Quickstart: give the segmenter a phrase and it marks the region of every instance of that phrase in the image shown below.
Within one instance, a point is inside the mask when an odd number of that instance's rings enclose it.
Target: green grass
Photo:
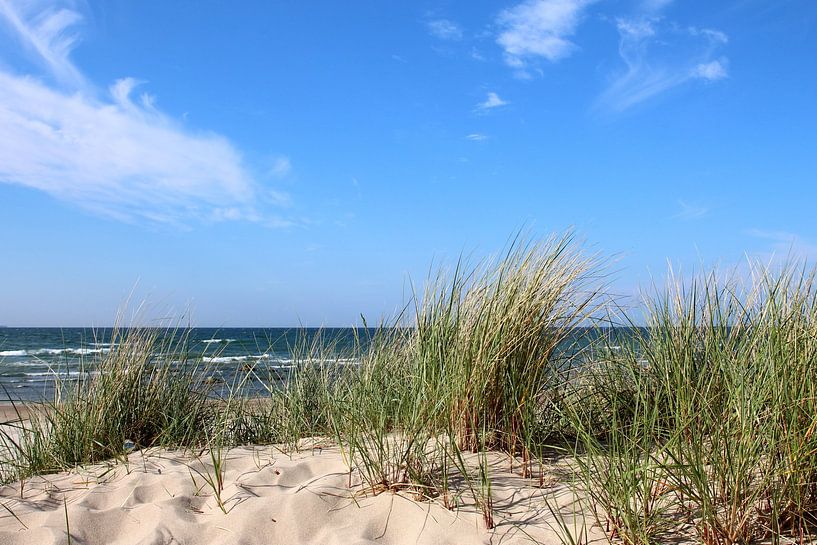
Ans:
[[[125,442],[130,441],[138,448],[157,446],[187,446],[195,444],[201,439],[205,422],[212,420],[213,406],[207,402],[206,371],[198,362],[187,361],[187,333],[152,329],[116,329],[111,341],[116,347],[80,376],[78,381],[69,383],[61,373],[55,373],[55,397],[40,404],[33,404],[28,407],[29,417],[26,421],[21,418],[0,431],[0,444],[5,457],[0,464],[3,480],[19,480],[33,474],[53,472],[126,454]]]
[[[679,279],[646,301],[648,324],[627,348],[614,354],[594,371],[596,402],[605,407],[590,420],[577,408],[567,408],[579,438],[573,452],[582,463],[582,487],[610,527],[610,533],[628,543],[655,543],[668,534],[692,535],[703,543],[723,545],[750,543],[758,540],[807,539],[817,520],[817,396],[817,287],[814,270],[790,265],[776,270],[756,267],[750,279],[712,273],[684,282]]]
[[[56,399],[32,408],[31,418],[0,430],[0,478],[6,482],[126,455],[125,441],[132,441],[137,449],[160,446],[210,452],[212,470],[205,479],[222,507],[224,453],[233,445],[277,443],[284,450],[297,451],[308,437],[337,443],[350,466],[350,482],[362,482],[356,493],[399,491],[452,508],[470,504],[480,511],[487,529],[495,525],[490,451],[504,452],[513,469],[541,485],[547,460],[555,451],[568,455],[575,497],[598,521],[612,542],[645,545],[683,536],[710,545],[809,540],[817,522],[817,284],[815,270],[804,266],[754,267],[751,275],[711,272],[688,280],[676,279],[647,297],[641,310],[648,325],[618,339],[587,326],[608,325],[610,315],[622,315],[605,294],[604,260],[588,253],[568,234],[540,242],[515,239],[498,258],[471,264],[465,259],[432,275],[421,293],[413,293],[402,314],[384,323],[347,353],[340,353],[334,340],[321,335],[291,347],[294,368],[280,377],[256,366],[225,387],[224,397],[213,399],[207,366],[188,355],[186,332],[136,328],[118,331],[113,350],[92,365],[94,372],[73,383],[58,381]],[[587,541],[587,521],[556,521],[563,542]],[[247,399],[249,382],[267,384],[265,394]],[[619,324],[632,325],[625,313]]]
[[[374,492],[389,489],[410,489],[425,497],[441,496],[447,505],[452,474],[465,481],[465,488],[482,511],[487,526],[492,526],[491,481],[485,456],[478,456],[476,467],[466,462],[463,453],[499,450],[526,460],[520,468],[526,475],[544,445],[534,439],[542,435],[540,407],[572,360],[559,350],[577,326],[586,322],[599,307],[599,259],[586,256],[569,235],[540,242],[513,241],[501,258],[469,266],[461,260],[448,275],[444,271],[432,277],[424,294],[415,296],[408,306],[411,321],[402,316],[395,323],[410,326],[379,329],[354,375],[345,380],[343,391],[331,401],[331,417],[337,441],[345,448],[368,489]]]

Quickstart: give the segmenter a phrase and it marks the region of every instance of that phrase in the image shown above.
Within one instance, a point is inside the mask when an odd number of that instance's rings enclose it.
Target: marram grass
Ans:
[[[215,494],[221,493],[221,450],[240,444],[279,444],[284,449],[299,449],[304,438],[318,437],[337,442],[350,465],[350,482],[360,483],[359,494],[398,490],[454,508],[469,502],[481,510],[486,527],[493,526],[492,478],[487,453],[493,449],[507,453],[509,464],[538,485],[545,456],[569,456],[576,498],[596,517],[612,542],[641,545],[685,538],[711,545],[809,541],[817,523],[817,282],[814,268],[787,266],[774,270],[756,265],[748,275],[707,273],[689,281],[675,280],[645,299],[646,326],[616,336],[602,330],[600,317],[616,313],[603,289],[604,263],[566,235],[539,242],[515,240],[499,258],[470,265],[465,260],[432,276],[422,293],[414,294],[404,314],[372,331],[348,354],[338,354],[332,339],[321,336],[292,346],[293,370],[278,377],[257,366],[215,395],[206,364],[188,355],[186,332],[134,328],[117,330],[114,346],[75,383],[57,379],[56,398],[29,408],[31,415],[0,427],[0,477],[5,483],[103,460],[123,458],[131,448],[161,446],[209,453],[214,471],[207,475]],[[558,533],[567,544],[586,539],[586,524],[563,522]],[[262,396],[249,383],[268,385]]]
[[[581,485],[612,537],[631,544],[657,543],[681,534],[711,545],[727,545],[786,539],[802,542],[809,540],[817,519],[817,288],[814,269],[785,266],[776,271],[757,266],[749,280],[709,273],[688,282],[676,281],[647,300],[648,327],[639,330],[632,344],[592,370],[595,390],[608,410],[597,412],[593,421],[586,419],[580,406],[565,406],[580,437],[573,450],[581,467]]]

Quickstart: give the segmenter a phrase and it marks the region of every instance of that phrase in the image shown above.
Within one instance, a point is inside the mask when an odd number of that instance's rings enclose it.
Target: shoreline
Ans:
[[[40,404],[37,402],[22,402],[0,401],[0,426],[1,424],[23,420],[27,420],[31,412],[31,406]]]

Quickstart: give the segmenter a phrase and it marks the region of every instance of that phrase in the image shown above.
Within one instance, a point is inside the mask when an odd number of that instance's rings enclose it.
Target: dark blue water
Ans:
[[[251,366],[261,377],[282,376],[292,367],[294,353],[302,353],[304,346],[312,345],[319,337],[328,348],[328,356],[352,363],[357,339],[364,345],[374,330],[343,328],[305,329],[264,328],[194,328],[174,333],[174,337],[187,356],[187,362],[202,363],[216,379],[227,383]],[[55,373],[64,379],[74,380],[86,373],[92,373],[95,364],[114,348],[111,329],[63,328],[0,328],[0,400],[15,399],[32,400],[51,399],[54,393]]]
[[[247,370],[252,369],[257,380],[246,385],[245,394],[253,395],[286,378],[296,357],[302,360],[318,355],[309,353],[308,347],[318,343],[324,347],[321,356],[343,364],[355,364],[361,349],[365,350],[369,341],[378,331],[373,329],[333,328],[195,328],[176,332],[163,331],[160,335],[171,336],[176,340],[174,355],[178,358],[183,353],[186,364],[200,365],[215,382],[226,387],[247,376]],[[0,328],[0,401],[11,399],[32,400],[53,399],[56,374],[65,383],[93,373],[97,362],[116,347],[112,329],[64,328]],[[579,328],[565,343],[565,353],[581,351],[594,341],[615,349],[632,337],[632,330],[625,328],[594,330]]]

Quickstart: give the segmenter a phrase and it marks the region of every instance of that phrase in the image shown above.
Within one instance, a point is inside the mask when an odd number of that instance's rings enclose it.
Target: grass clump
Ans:
[[[633,342],[600,366],[597,394],[608,408],[592,423],[583,418],[580,410],[571,410],[572,423],[580,433],[575,453],[582,466],[582,484],[613,535],[633,544],[653,543],[666,534],[694,536],[703,543],[715,545],[745,544],[759,540],[806,539],[817,520],[817,436],[817,397],[817,287],[814,270],[788,265],[777,271],[757,266],[748,282],[711,273],[688,283],[677,281],[647,301],[647,328],[633,328]]]
[[[515,241],[501,259],[480,264],[470,269],[460,264],[451,278],[440,276],[434,281],[418,306],[415,328],[415,347],[418,373],[433,391],[434,397],[447,400],[445,411],[452,431],[463,448],[476,450],[483,446],[501,449],[513,454],[530,450],[536,413],[543,395],[558,382],[563,370],[571,364],[575,355],[564,345],[577,326],[585,324],[599,307],[599,289],[593,284],[599,280],[599,259],[586,256],[570,235],[538,242]]]
[[[206,374],[197,361],[188,361],[186,354],[186,334],[151,328],[115,329],[111,341],[114,348],[95,363],[82,370],[76,381],[71,381],[59,372],[55,373],[56,386],[54,399],[28,406],[29,417],[0,428],[0,440],[4,454],[2,478],[6,481],[24,478],[33,474],[54,472],[85,464],[125,455],[131,444],[137,448],[157,446],[188,446],[197,443],[212,417],[213,407],[207,400]]]
[[[601,261],[583,250],[570,234],[538,242],[514,240],[500,257],[470,266],[462,259],[452,271],[434,274],[423,294],[414,294],[403,315],[377,329],[366,329],[347,352],[322,335],[305,336],[290,349],[292,365],[266,368],[259,362],[222,389],[227,395],[215,400],[202,360],[189,354],[186,334],[145,328],[119,330],[112,341],[114,348],[75,382],[59,382],[55,399],[35,409],[28,421],[0,431],[5,457],[0,462],[0,477],[7,481],[125,455],[126,444],[206,449],[213,472],[201,473],[222,508],[224,452],[233,445],[277,443],[292,452],[308,437],[333,438],[350,464],[350,484],[356,479],[366,493],[404,490],[424,499],[437,498],[449,509],[470,501],[481,511],[486,528],[494,526],[490,450],[501,451],[525,477],[533,477],[550,448],[571,454],[576,498],[595,514],[611,541],[643,545],[684,537],[710,545],[809,540],[817,524],[817,270],[802,266],[754,267],[749,276],[706,274],[687,282],[675,280],[645,301],[645,328],[625,319],[626,329],[594,330],[606,308]],[[574,542],[569,525],[556,522],[562,539]]]
[[[591,319],[599,304],[599,259],[587,256],[569,234],[540,242],[514,241],[500,259],[482,262],[470,268],[462,260],[450,276],[442,272],[433,278],[423,296],[416,296],[408,307],[414,311],[408,327],[381,328],[340,396],[334,399],[332,418],[338,441],[348,447],[348,452],[369,490],[409,488],[426,497],[442,496],[445,505],[452,504],[451,485],[452,476],[462,479],[482,512],[487,526],[493,526],[490,473],[485,453],[492,448],[523,457],[522,470],[527,476],[542,447],[541,407],[578,355],[569,342],[577,327]],[[476,458],[465,456],[468,451],[482,453]]]

